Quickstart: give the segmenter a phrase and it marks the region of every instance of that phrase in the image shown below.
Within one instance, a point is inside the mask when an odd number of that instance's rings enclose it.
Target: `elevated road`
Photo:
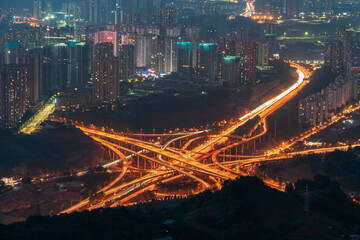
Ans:
[[[212,186],[198,176],[204,176],[214,180],[215,185],[219,183],[219,179],[225,180],[234,179],[241,174],[238,167],[265,161],[275,161],[278,159],[261,156],[252,156],[252,158],[225,162],[219,162],[217,158],[225,150],[247,141],[252,140],[266,133],[266,124],[263,125],[264,129],[260,134],[248,139],[239,138],[237,143],[225,147],[214,151],[216,145],[225,143],[238,128],[242,126],[250,120],[258,116],[264,121],[266,117],[296,95],[304,86],[308,82],[304,80],[309,77],[310,73],[305,69],[299,65],[291,63],[292,66],[297,68],[298,80],[292,86],[240,118],[232,125],[217,135],[213,136],[206,134],[207,137],[211,136],[209,140],[193,149],[184,153],[182,151],[199,138],[198,134],[205,133],[204,131],[170,134],[138,134],[135,136],[146,137],[148,136],[153,137],[160,136],[175,137],[162,145],[156,143],[144,141],[127,136],[114,134],[83,127],[79,127],[83,132],[114,152],[120,157],[120,161],[124,163],[124,168],[121,174],[111,183],[99,191],[105,194],[105,199],[94,205],[90,206],[89,198],[62,212],[67,213],[84,209],[92,209],[104,206],[106,202],[116,199],[126,200],[137,196],[147,190],[152,190],[156,182],[166,182],[174,180],[182,176],[186,176],[200,183],[207,189]],[[119,182],[126,173],[131,167],[127,166],[129,159],[135,155],[140,157],[145,160],[157,163],[159,167],[152,169],[148,174],[144,176],[126,183]],[[182,149],[170,148],[171,143],[181,140],[187,138],[191,138],[185,144]],[[199,162],[199,158],[207,157],[212,156],[213,163],[207,164]],[[233,170],[231,165],[237,165],[237,170]],[[125,157],[121,152],[126,152],[129,156]],[[110,166],[116,163],[109,163]]]
[[[265,116],[269,114],[279,108],[280,106],[293,97],[305,86],[306,82],[304,82],[305,77],[310,74],[307,72],[303,72],[299,66],[297,71],[298,75],[298,79],[296,83],[292,85],[292,86],[275,97],[264,103],[252,111],[243,116],[234,124],[220,134],[221,136],[218,137],[198,146],[198,147],[193,150],[194,152],[205,153],[211,151],[213,146],[218,143],[224,142],[227,138],[222,136],[231,135],[237,129],[245,124],[245,123],[259,115]],[[190,153],[187,157],[193,157],[195,158],[199,156],[194,153]],[[293,64],[292,66],[298,66]]]
[[[234,179],[237,177],[230,173],[225,172],[215,168],[212,168],[206,165],[193,160],[189,157],[180,153],[176,153],[172,151],[166,150],[161,147],[152,146],[141,141],[136,140],[124,137],[95,130],[91,129],[84,128],[82,127],[81,129],[84,133],[92,135],[97,136],[97,138],[102,138],[114,140],[128,144],[131,144],[145,150],[158,154],[167,158],[175,160],[184,164],[184,168],[188,168],[189,170],[196,171],[200,171],[207,174],[227,180],[228,179]],[[150,160],[158,163],[162,165],[167,165],[167,167],[174,168],[174,165],[170,165],[170,163],[161,162],[157,159],[148,157],[144,155],[140,156]],[[140,155],[135,152],[131,152],[134,154]],[[180,169],[173,169],[178,171]]]

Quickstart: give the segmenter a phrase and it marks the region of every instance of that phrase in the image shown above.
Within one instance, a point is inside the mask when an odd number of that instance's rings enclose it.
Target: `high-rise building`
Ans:
[[[314,126],[318,125],[322,125],[324,122],[328,120],[328,109],[327,105],[326,96],[321,94],[322,93],[318,93],[307,97],[306,98],[299,101],[298,122],[308,124]]]
[[[88,22],[95,25],[100,23],[100,15],[99,11],[100,5],[100,0],[89,0],[89,17]]]
[[[31,53],[27,54],[25,62],[27,68],[29,80],[30,100],[30,104],[33,105],[39,104],[38,103],[41,96],[41,84],[42,86],[41,72],[40,51],[32,51]]]
[[[34,7],[33,11],[34,10],[33,14],[35,18],[40,19],[42,16],[42,5],[41,0],[34,0],[33,9]]]
[[[68,43],[68,82],[68,86],[78,86],[77,81],[77,60],[76,51],[75,47],[77,43],[81,42],[80,41],[74,40],[69,40]]]
[[[238,84],[239,82],[239,61],[240,61],[239,57],[235,56],[227,56],[223,58],[221,66],[221,78],[224,82],[224,85],[228,85],[233,86]]]
[[[139,10],[139,0],[122,0],[123,4],[123,6],[124,4],[126,9],[126,13],[127,23],[130,24],[134,24],[139,22],[140,21]]]
[[[120,60],[112,54],[110,54],[112,49],[111,43],[100,43],[95,45],[95,57],[92,62],[93,91],[92,99],[94,103],[113,103],[118,101],[120,97]]]
[[[335,79],[335,81],[329,84],[326,88],[321,90],[321,92],[311,95],[299,101],[298,121],[301,123],[309,124],[314,126],[321,125],[328,120],[345,106],[353,102],[358,100],[358,96],[357,92],[358,86],[358,79],[354,78],[345,78],[340,76]]]
[[[269,64],[269,43],[266,41],[261,41],[259,42],[258,43],[258,50],[257,65],[260,66],[268,66]]]
[[[25,59],[25,48],[23,47],[21,42],[5,42],[4,47],[4,52],[5,64],[23,64]]]
[[[163,37],[157,36],[159,37],[154,37],[152,38],[151,47],[151,65],[150,63],[151,68],[160,73],[164,73],[165,71],[165,40]]]
[[[55,89],[61,91],[66,90],[68,86],[68,47],[67,45],[63,43],[59,43],[54,46],[55,69]]]
[[[313,13],[319,15],[324,15],[328,16],[332,14],[334,2],[334,0],[304,0],[304,10],[305,14]]]
[[[117,0],[102,0],[101,4],[102,10],[102,21],[106,24],[114,24],[115,22],[115,16],[116,4]]]
[[[130,44],[124,45],[126,44],[124,44],[119,47],[120,72],[120,80],[124,81],[128,80],[134,75],[135,71],[134,55],[135,51],[134,46]]]
[[[89,0],[88,5],[89,3],[88,14],[88,21],[90,24],[97,25],[101,25],[105,26],[107,24],[113,24],[118,20],[114,19],[117,17],[115,12],[117,12],[116,5],[116,0]]]
[[[111,56],[114,56],[114,48],[112,43],[110,42],[100,42],[102,43],[97,43],[94,48],[94,59],[104,59]]]
[[[200,43],[199,46],[199,59],[198,72],[199,76],[208,80],[209,81],[214,82],[216,79],[216,70],[217,50],[217,45],[212,43]]]
[[[53,46],[44,46],[41,50],[41,73],[43,81],[42,80],[41,89],[41,93],[44,95],[51,95],[55,89],[56,85],[56,62],[54,50]]]
[[[248,40],[249,36],[249,29],[248,25],[238,26],[240,25],[235,24],[228,26],[228,27],[226,31],[226,39],[234,41],[239,42]]]
[[[256,0],[254,4],[255,8],[255,12],[258,14],[260,14],[274,17],[275,18],[279,17],[283,15],[284,3],[282,0]]]
[[[167,73],[176,72],[177,70],[177,54],[176,45],[177,39],[173,37],[167,37],[169,38],[165,38],[165,68],[164,72]]]
[[[325,0],[325,12],[327,16],[333,15],[332,14],[334,2],[334,0]]]
[[[344,58],[345,60],[345,51],[343,43],[339,41],[335,41],[337,42],[329,43],[325,44],[324,64],[329,67],[334,71],[340,74],[344,73],[345,71]]]
[[[180,77],[184,78],[189,81],[192,77],[193,71],[193,56],[194,44],[191,42],[177,42],[178,60],[178,66],[177,68],[180,75]]]
[[[345,48],[347,48],[352,47],[353,43],[352,42],[352,31],[348,30],[343,26],[337,26],[334,34],[333,41],[336,42],[341,42]]]
[[[189,27],[185,27],[184,32],[185,37],[186,41],[188,41],[199,40],[201,35],[201,28],[197,26],[187,26]]]
[[[171,37],[159,36],[157,37],[153,37],[151,41],[151,68],[155,69],[157,72],[162,73],[167,73],[176,71],[177,67],[177,52],[176,48],[177,44],[177,38]]]
[[[51,14],[53,12],[52,9],[52,2],[51,1],[47,1],[45,4],[45,10],[47,14]]]
[[[286,17],[289,18],[293,18],[297,16],[298,12],[298,2],[300,1],[296,0],[286,0]]]
[[[76,44],[75,48],[76,52],[77,66],[77,72],[76,76],[77,78],[76,82],[79,86],[83,87],[87,85],[88,85],[90,76],[90,65],[91,61],[90,54],[90,47],[83,42]]]
[[[170,7],[164,7],[166,8],[162,8],[161,11],[160,25],[162,26],[166,26],[175,25],[177,22],[177,12],[176,8]]]
[[[89,80],[89,73],[90,55],[88,46],[83,42],[72,40],[74,41],[68,41],[68,86],[75,87],[82,86],[86,86]]]
[[[0,67],[0,129],[7,129],[16,128],[20,122],[22,118],[28,109],[30,104],[30,95],[29,76],[26,65],[21,65],[7,64]]]
[[[240,59],[239,70],[239,76],[242,84],[247,85],[255,85],[256,83],[256,76],[257,54],[257,46],[256,42],[252,41],[246,41],[240,43],[237,48],[237,57],[238,55]]]
[[[360,86],[360,50],[353,50],[353,51],[351,54],[347,63],[347,70],[346,74],[347,78],[352,78],[357,80],[358,82],[358,86],[359,88]],[[357,91],[358,96],[360,94],[360,90],[358,87]]]
[[[151,52],[151,48],[152,36],[150,35],[138,35],[136,36],[135,47],[135,51],[136,67],[150,67]]]
[[[107,42],[112,43],[113,49],[113,54],[116,56],[118,56],[117,48],[118,44],[117,37],[117,33],[113,31],[100,31],[95,33],[95,39],[94,44],[102,43]]]

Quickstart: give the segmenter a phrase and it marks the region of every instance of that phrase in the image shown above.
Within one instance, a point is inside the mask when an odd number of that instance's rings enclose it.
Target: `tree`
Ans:
[[[30,184],[31,182],[31,178],[27,176],[27,177],[22,178],[21,182],[25,185],[26,184]]]
[[[314,178],[315,187],[318,189],[327,189],[329,186],[331,182],[330,178],[328,176],[324,175],[316,175]]]
[[[288,192],[294,192],[295,189],[293,184],[291,183],[289,184],[287,184],[285,188],[285,191]]]

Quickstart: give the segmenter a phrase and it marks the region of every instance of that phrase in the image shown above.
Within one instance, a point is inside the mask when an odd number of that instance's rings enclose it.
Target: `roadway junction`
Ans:
[[[112,207],[126,204],[131,200],[146,192],[156,189],[158,185],[177,181],[185,178],[198,183],[198,187],[192,192],[195,193],[210,189],[220,188],[222,183],[227,180],[232,180],[240,176],[249,174],[248,167],[257,164],[291,158],[295,155],[301,155],[315,153],[315,151],[291,152],[283,153],[298,141],[306,138],[322,129],[316,128],[303,134],[298,138],[283,144],[260,155],[255,155],[256,145],[261,145],[267,132],[266,118],[272,113],[295,96],[308,82],[309,77],[312,73],[300,65],[294,63],[290,63],[292,67],[297,69],[298,79],[293,85],[225,127],[214,130],[197,131],[163,134],[127,134],[111,131],[99,130],[94,127],[87,127],[74,124],[87,135],[107,148],[111,157],[112,161],[102,167],[108,168],[117,167],[121,170],[114,180],[92,195],[60,213],[70,213],[75,211],[90,210],[102,207]],[[264,181],[272,187],[283,191],[284,187],[272,181]],[[341,148],[346,150],[346,146],[323,149],[318,149],[316,152],[326,152]],[[241,127],[247,129],[246,137],[237,136],[238,131]],[[124,180],[125,175],[137,173],[137,177]],[[327,126],[341,119],[341,115],[334,117]],[[357,110],[358,106],[345,109],[347,113]]]

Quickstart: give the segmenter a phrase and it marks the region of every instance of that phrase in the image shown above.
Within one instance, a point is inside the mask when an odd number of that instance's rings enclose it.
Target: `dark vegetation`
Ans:
[[[317,174],[325,174],[333,180],[338,182],[343,189],[352,190],[360,190],[360,162],[359,158],[360,148],[356,147],[347,151],[336,151],[322,155],[316,154],[305,156],[299,157],[294,160],[287,162],[281,163],[281,162],[268,165],[268,166],[263,167],[269,176],[279,176],[281,172],[288,171],[293,171],[297,169],[308,169],[307,176],[314,176]],[[291,175],[291,173],[287,173],[285,175]]]
[[[21,177],[26,176],[40,176],[44,174],[61,174],[65,171],[74,171],[97,165],[106,161],[107,157],[105,149],[84,134],[79,130],[75,128],[69,128],[60,125],[55,129],[44,130],[35,135],[16,135],[5,132],[0,132],[0,176],[9,176],[16,175]]]
[[[122,131],[128,130],[138,132],[142,129],[145,132],[153,132],[153,128],[157,132],[163,133],[164,129],[171,130],[178,128],[184,128],[188,129],[194,127],[199,128],[224,120],[243,115],[246,109],[252,109],[264,101],[264,99],[279,92],[282,87],[286,87],[295,80],[294,73],[289,66],[280,61],[273,61],[272,63],[278,71],[274,76],[275,83],[273,88],[271,83],[267,83],[269,88],[261,89],[257,91],[250,87],[241,87],[233,89],[221,88],[223,89],[204,90],[207,94],[196,94],[182,93],[178,96],[166,95],[154,95],[145,97],[129,103],[127,106],[119,106],[117,111],[99,111],[67,113],[59,112],[55,113],[55,117],[64,117],[69,120],[82,122],[86,125],[93,124],[98,127],[107,127]]]
[[[33,216],[23,222],[5,226],[0,225],[0,239],[4,240],[15,239],[27,240],[34,239],[125,239],[152,239],[169,235],[177,239],[298,239],[339,239],[342,234],[357,233],[360,229],[360,208],[350,201],[339,188],[338,184],[329,180],[326,176],[317,176],[314,181],[300,181],[286,193],[266,187],[262,181],[253,177],[246,177],[230,182],[225,182],[223,190],[214,192],[206,191],[185,201],[177,207],[155,209],[152,202],[140,208],[135,207],[129,208],[102,209],[91,211],[51,217],[47,216]],[[310,191],[309,204],[311,212],[304,212],[304,187],[308,184]],[[174,219],[176,223],[166,226],[161,223],[167,219]]]
[[[154,95],[142,98],[130,103],[126,106],[114,111],[107,111],[61,114],[66,118],[83,122],[86,124],[93,124],[99,127],[104,126],[125,131],[128,128],[135,131],[142,129],[146,132],[152,132],[154,128],[158,132],[163,132],[164,129],[189,128],[207,123],[212,123],[218,120],[222,120],[236,113],[242,112],[241,102],[251,97],[251,88],[245,88],[234,92],[229,89],[211,91],[204,95],[182,95],[178,96],[160,95]]]

